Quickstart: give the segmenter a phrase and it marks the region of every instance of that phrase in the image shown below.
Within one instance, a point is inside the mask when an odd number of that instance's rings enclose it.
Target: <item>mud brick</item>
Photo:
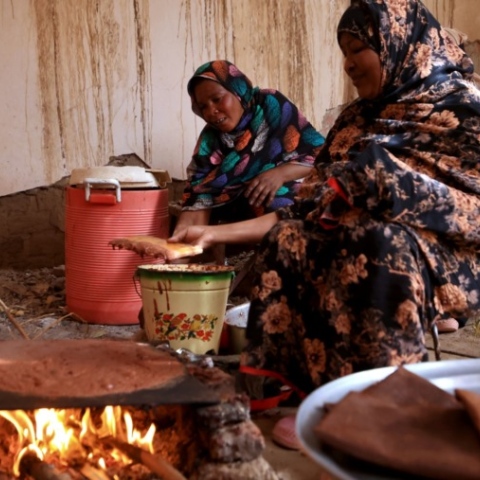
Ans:
[[[250,419],[250,402],[248,396],[244,394],[237,394],[216,405],[198,408],[197,410],[197,414],[200,424],[210,430],[215,430],[228,424],[243,422]]]
[[[213,460],[223,462],[234,462],[241,461],[248,462],[260,456],[265,448],[265,440],[260,430],[251,420],[223,427],[215,431],[211,432],[208,446],[210,458]]]
[[[189,480],[277,480],[281,480],[266,460],[262,457],[259,457],[254,460],[249,462],[220,463],[214,462],[203,463]]]

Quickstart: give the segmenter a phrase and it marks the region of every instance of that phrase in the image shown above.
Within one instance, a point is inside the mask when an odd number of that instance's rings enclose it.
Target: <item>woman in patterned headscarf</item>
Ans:
[[[453,41],[419,0],[361,0],[350,7],[339,22],[338,41],[344,56],[344,67],[361,97],[346,107],[327,136],[312,173],[304,182],[294,205],[253,221],[202,229],[191,228],[175,239],[189,241],[206,247],[217,242],[237,241],[268,232],[263,239],[255,268],[257,278],[252,295],[247,332],[248,344],[242,355],[242,371],[252,374],[272,375],[307,392],[335,378],[365,369],[425,361],[429,359],[424,336],[438,317],[469,318],[480,306],[480,168],[480,91],[472,84],[473,63]]]
[[[191,98],[193,111],[207,122],[198,139],[192,160],[187,169],[188,181],[184,191],[182,212],[175,231],[191,224],[204,224],[209,223],[211,212],[216,221],[226,216],[229,221],[256,217],[292,204],[299,185],[298,180],[306,176],[313,167],[314,160],[324,140],[292,102],[276,90],[253,87],[252,82],[234,65],[221,59],[205,64],[198,68],[188,84],[188,92]]]

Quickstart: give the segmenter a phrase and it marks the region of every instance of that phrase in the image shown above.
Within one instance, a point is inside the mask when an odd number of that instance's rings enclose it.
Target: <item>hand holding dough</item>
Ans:
[[[203,247],[182,243],[169,243],[164,239],[152,236],[142,235],[137,236],[131,236],[114,239],[108,243],[114,248],[130,250],[142,256],[146,255],[156,257],[154,258],[162,257],[169,261],[201,254],[203,251]]]

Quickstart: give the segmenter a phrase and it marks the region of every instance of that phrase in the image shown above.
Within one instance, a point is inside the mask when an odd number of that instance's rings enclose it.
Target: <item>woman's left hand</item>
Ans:
[[[260,174],[250,181],[245,193],[245,197],[248,198],[250,205],[257,207],[261,206],[263,203],[266,207],[272,202],[278,189],[282,186],[285,180],[283,175],[281,169],[277,167]]]

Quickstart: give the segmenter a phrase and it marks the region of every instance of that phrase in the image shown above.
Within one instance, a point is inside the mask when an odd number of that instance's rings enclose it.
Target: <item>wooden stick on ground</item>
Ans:
[[[185,476],[165,460],[143,449],[111,437],[104,439],[106,443],[109,443],[123,452],[135,462],[140,463],[149,468],[151,472],[159,476],[164,480],[187,480]]]
[[[0,299],[0,305],[3,309],[5,312],[7,317],[11,323],[12,323],[25,339],[30,340],[29,336],[27,334],[22,327],[11,314],[8,307],[6,306],[4,302]]]
[[[31,317],[27,319],[23,322],[23,325],[30,323],[46,318],[55,316],[55,313],[53,312],[51,313],[47,313],[40,315],[37,317]]]
[[[56,327],[59,324],[65,319],[69,317],[73,317],[75,315],[71,313],[69,313],[57,319],[45,328],[33,338],[34,340],[40,337],[45,333],[52,328]]]

